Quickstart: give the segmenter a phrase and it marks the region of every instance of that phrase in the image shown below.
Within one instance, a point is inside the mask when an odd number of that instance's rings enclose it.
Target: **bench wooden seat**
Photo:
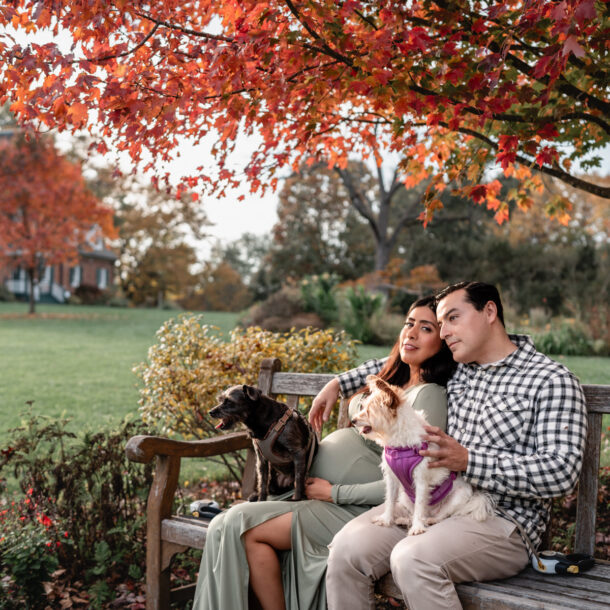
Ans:
[[[248,449],[248,456],[242,482],[242,496],[247,497],[254,487],[254,457],[247,433],[237,432],[206,440],[187,442],[149,436],[132,437],[126,447],[127,456],[133,461],[147,463],[156,458],[155,474],[147,505],[147,539],[146,604],[147,610],[167,610],[171,601],[186,600],[194,594],[194,584],[170,591],[170,563],[173,556],[190,548],[203,549],[207,530],[207,522],[193,518],[171,515],[182,458],[203,458],[241,449]],[[598,561],[593,569],[579,576],[542,575],[529,568],[512,578],[482,583],[465,583],[458,585],[458,593],[465,610],[477,608],[491,610],[542,608],[552,610],[575,608],[586,610],[610,607],[610,563]],[[610,413],[610,386],[584,386],[587,404],[589,425],[586,451],[578,489],[574,552],[594,554],[595,530],[602,420],[603,413]],[[279,359],[265,359],[261,366],[257,387],[270,396],[283,395],[291,406],[297,407],[300,397],[314,397],[333,376],[321,374],[302,374],[281,372]],[[384,595],[400,598],[400,593],[388,574],[377,583],[377,590]],[[339,408],[338,427],[348,426],[347,400],[342,400]]]

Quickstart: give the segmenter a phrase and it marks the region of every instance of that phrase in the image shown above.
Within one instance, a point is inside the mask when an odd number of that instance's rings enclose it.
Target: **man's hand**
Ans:
[[[305,492],[308,499],[313,500],[319,500],[333,502],[331,494],[332,485],[329,481],[319,478],[311,477],[306,480]]]
[[[468,449],[463,446],[452,437],[448,435],[438,427],[430,426],[425,426],[426,434],[422,439],[428,442],[432,442],[438,444],[438,449],[432,449],[422,450],[418,453],[422,456],[434,458],[429,464],[429,468],[445,467],[453,471],[462,472],[466,470],[468,463]]]
[[[340,388],[338,379],[334,378],[326,384],[314,399],[309,414],[309,420],[316,432],[320,435],[323,423],[328,420],[331,412],[339,397],[339,392]]]

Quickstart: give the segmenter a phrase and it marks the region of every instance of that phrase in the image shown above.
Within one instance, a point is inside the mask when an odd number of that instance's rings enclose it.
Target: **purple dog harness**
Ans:
[[[428,445],[425,441],[420,447],[385,447],[385,458],[386,462],[402,484],[406,493],[413,503],[415,501],[415,491],[413,479],[413,470],[424,458],[419,455],[419,451],[427,449]],[[437,504],[447,496],[451,490],[457,474],[451,471],[450,477],[434,488],[431,492],[428,504],[431,506]]]

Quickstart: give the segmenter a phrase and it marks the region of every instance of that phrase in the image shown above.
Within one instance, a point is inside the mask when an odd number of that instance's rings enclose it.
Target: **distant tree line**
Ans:
[[[218,244],[206,266],[207,279],[199,286],[200,294],[207,294],[205,304],[211,307],[242,309],[249,302],[263,300],[287,282],[295,283],[310,275],[334,273],[344,281],[353,281],[368,276],[378,268],[380,239],[374,223],[383,211],[387,234],[397,234],[386,257],[385,273],[378,274],[380,284],[389,283],[392,302],[397,310],[404,309],[414,298],[411,290],[405,290],[401,278],[408,278],[413,271],[423,269],[445,284],[473,277],[497,284],[509,304],[521,315],[538,308],[550,315],[574,315],[587,324],[594,317],[607,326],[610,297],[610,213],[602,199],[549,182],[544,190],[536,194],[530,210],[522,210],[512,205],[509,221],[499,225],[494,218],[494,211],[452,195],[450,185],[439,195],[443,206],[425,228],[418,216],[422,210],[420,189],[397,188],[387,209],[382,208],[381,180],[374,177],[363,163],[349,165],[343,175],[318,165],[288,177],[279,195],[278,219],[270,237],[247,235],[229,244]],[[543,211],[554,203],[557,194],[572,201],[571,220],[565,224],[549,219]],[[346,183],[345,173],[366,198],[373,220],[360,212]],[[231,273],[240,277],[240,299],[232,300],[218,282],[222,277],[227,284]],[[499,198],[508,197],[517,186],[516,178],[502,178]],[[596,177],[597,182],[608,185],[610,178]],[[197,300],[186,300],[192,307]]]

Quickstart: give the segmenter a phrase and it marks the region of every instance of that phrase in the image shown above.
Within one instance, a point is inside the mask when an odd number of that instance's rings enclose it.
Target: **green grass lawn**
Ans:
[[[10,428],[17,426],[26,412],[57,417],[63,414],[72,419],[75,430],[94,429],[119,421],[129,413],[137,413],[138,401],[137,379],[132,370],[133,366],[145,360],[148,348],[155,342],[155,334],[164,321],[179,315],[177,311],[129,309],[83,306],[39,305],[37,317],[25,316],[26,304],[0,304],[0,447]],[[217,312],[204,314],[204,322],[218,327],[222,333],[228,333],[235,325],[238,314]]]

